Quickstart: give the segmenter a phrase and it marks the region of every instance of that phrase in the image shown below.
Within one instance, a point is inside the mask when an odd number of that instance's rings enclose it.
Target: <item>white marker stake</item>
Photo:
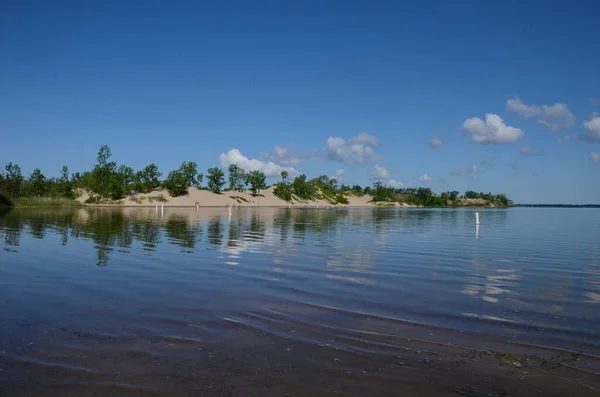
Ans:
[[[475,213],[476,219],[476,223],[474,224],[479,225],[480,225],[479,217],[479,213],[477,212]]]
[[[164,214],[164,205],[161,205],[161,218]]]

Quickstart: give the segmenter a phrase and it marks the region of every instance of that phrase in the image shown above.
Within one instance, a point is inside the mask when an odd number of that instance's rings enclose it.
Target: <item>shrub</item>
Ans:
[[[284,182],[279,182],[273,191],[274,195],[279,198],[286,201],[292,201],[293,194],[293,190],[292,186]]]

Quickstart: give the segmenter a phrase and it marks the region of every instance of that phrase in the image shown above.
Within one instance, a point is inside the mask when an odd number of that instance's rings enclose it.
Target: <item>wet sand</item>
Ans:
[[[48,324],[16,324],[3,320],[0,331],[19,326],[23,331],[19,340],[2,340],[0,362],[0,393],[3,397],[24,396],[352,396],[597,396],[600,389],[600,361],[592,356],[508,344],[501,340],[366,316],[355,316],[330,326],[293,319],[273,307],[210,320],[197,313],[198,318],[161,319],[158,325],[154,314],[146,313],[130,323],[76,331],[65,327],[55,328]],[[286,311],[306,311],[307,307],[288,307]]]

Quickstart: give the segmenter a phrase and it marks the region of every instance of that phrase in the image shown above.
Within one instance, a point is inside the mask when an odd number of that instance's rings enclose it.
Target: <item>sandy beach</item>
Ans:
[[[230,206],[253,207],[304,207],[315,208],[332,207],[331,203],[324,200],[309,200],[288,202],[277,197],[273,194],[274,186],[264,190],[258,195],[254,197],[250,191],[239,192],[235,191],[225,191],[220,194],[216,194],[210,191],[191,187],[188,194],[180,197],[171,197],[166,190],[159,190],[146,194],[136,194],[119,201],[119,204],[107,204],[112,205],[151,207],[157,206],[174,207],[219,207]],[[357,208],[377,206],[369,195],[360,197],[348,196],[349,204],[341,204],[333,205],[335,207],[352,207]],[[76,199],[83,203],[90,195],[83,193]],[[412,207],[411,205],[395,203],[396,207]],[[155,197],[164,197],[167,202],[157,201]]]

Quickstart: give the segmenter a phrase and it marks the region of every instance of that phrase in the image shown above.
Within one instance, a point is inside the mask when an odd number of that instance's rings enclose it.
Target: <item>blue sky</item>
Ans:
[[[91,169],[99,146],[109,144],[115,161],[139,168],[154,161],[165,174],[184,160],[197,162],[201,169],[233,163],[274,173],[287,167],[311,177],[321,174],[336,175],[346,183],[370,184],[377,180],[399,186],[430,186],[434,191],[457,190],[504,192],[518,202],[600,203],[600,104],[599,2],[473,1],[344,1],[59,1],[3,1],[0,12],[0,164],[18,163],[26,174],[38,166],[47,175],[57,175],[64,163],[74,172]]]

